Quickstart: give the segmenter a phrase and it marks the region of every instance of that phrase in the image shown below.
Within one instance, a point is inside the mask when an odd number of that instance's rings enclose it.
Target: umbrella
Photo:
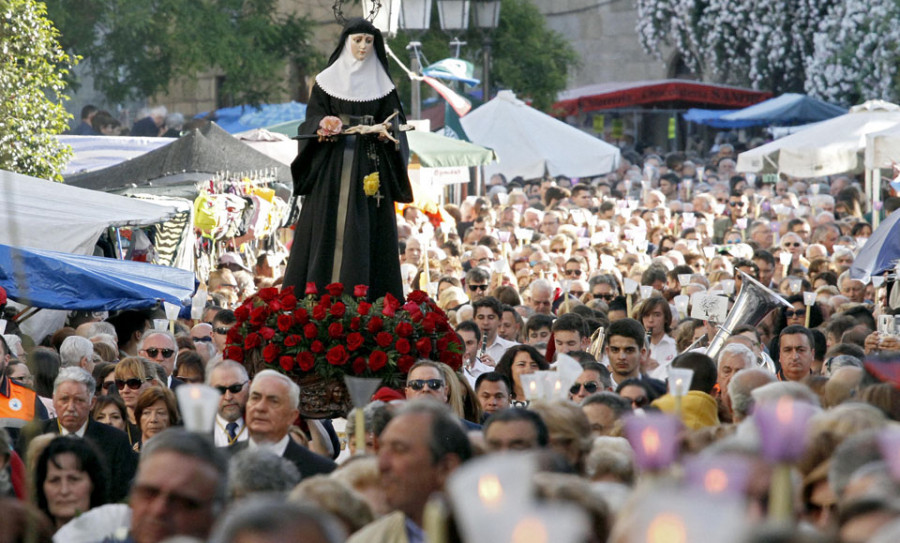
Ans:
[[[848,110],[805,95],[794,93],[787,93],[782,95],[722,116],[721,120],[728,122],[740,122],[749,123],[744,126],[765,125],[774,125],[778,126],[803,124],[825,120],[846,114]]]
[[[486,165],[496,161],[496,154],[491,150],[474,144],[433,133],[418,131],[409,131],[407,135],[411,152],[418,156],[420,164],[424,167],[440,167],[477,166]]]
[[[0,244],[0,285],[6,289],[9,298],[25,305],[45,309],[82,310],[104,310],[109,311],[152,307],[160,301],[165,301],[181,306],[183,300],[189,299],[194,290],[194,273],[182,269],[99,257],[67,254],[55,251],[13,247]]]
[[[900,209],[890,214],[878,227],[868,239],[863,247],[859,252],[850,268],[850,276],[857,279],[862,279],[894,269],[897,261],[900,257],[900,219]]]
[[[518,100],[511,91],[500,91],[497,96],[461,119],[462,126],[473,143],[494,149],[502,165],[485,166],[485,176],[489,177],[495,173],[502,172],[509,178],[519,176],[528,179],[539,178],[548,173],[553,176],[587,177],[609,173],[617,167],[621,155],[619,149],[595,137],[539,111]]]

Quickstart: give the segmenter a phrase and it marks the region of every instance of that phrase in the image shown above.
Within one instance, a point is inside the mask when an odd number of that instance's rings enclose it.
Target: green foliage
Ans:
[[[62,105],[65,83],[63,79],[73,61],[61,48],[58,42],[58,33],[47,18],[44,4],[33,0],[0,0],[0,169],[7,170],[46,179],[62,180],[61,171],[71,154],[71,148],[60,146],[55,137],[68,128],[67,123],[70,118]]]
[[[531,0],[502,0],[500,24],[495,37],[493,70],[496,86],[509,88],[532,100],[536,108],[546,110],[555,102],[557,93],[566,88],[568,69],[577,65],[579,61],[578,55],[567,41],[559,34],[545,27],[543,17]]]
[[[512,90],[522,99],[531,100],[533,107],[547,111],[556,100],[556,94],[566,87],[568,70],[579,62],[577,53],[561,35],[547,28],[543,17],[531,0],[502,0],[499,26],[492,34],[492,68],[491,75],[493,92],[503,88]],[[440,31],[436,9],[434,9],[431,30],[421,37],[422,47],[425,56],[431,63],[453,55],[448,46],[451,36]],[[461,57],[476,65],[475,77],[481,79],[483,75],[482,48],[484,38],[480,30],[470,29],[458,37],[467,44],[461,48]],[[401,97],[409,111],[408,102],[410,85],[407,75],[392,62],[391,72]],[[408,54],[404,51],[410,40],[410,34],[400,32],[397,37],[389,41],[389,47],[408,65]],[[427,85],[422,85],[422,95],[427,97]]]
[[[256,104],[267,100],[281,89],[287,62],[292,61],[302,70],[311,71],[321,66],[321,59],[310,44],[313,23],[294,16],[276,14],[278,0],[47,0],[48,11],[60,27],[63,46],[90,61],[90,70],[99,89],[112,101],[117,102],[132,98],[144,98],[167,90],[170,83],[179,78],[191,80],[203,71],[218,70],[226,76],[222,92],[234,95],[238,102]]]

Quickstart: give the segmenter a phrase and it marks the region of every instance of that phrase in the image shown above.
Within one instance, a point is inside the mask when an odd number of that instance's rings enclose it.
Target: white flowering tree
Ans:
[[[637,28],[642,45],[648,52],[660,54],[664,45],[678,49],[687,65],[705,79],[778,92],[803,91],[806,79],[805,70],[806,59],[813,52],[813,35],[819,22],[833,4],[843,0],[757,0],[753,2],[735,2],[731,0],[637,0],[639,21]]]
[[[900,28],[896,25],[900,17],[900,8],[895,0],[844,0],[823,20],[814,36],[814,47],[807,60],[807,76],[806,91],[813,96],[847,106],[853,105],[868,99],[880,99],[896,102],[900,97],[898,86],[898,64],[900,60]]]

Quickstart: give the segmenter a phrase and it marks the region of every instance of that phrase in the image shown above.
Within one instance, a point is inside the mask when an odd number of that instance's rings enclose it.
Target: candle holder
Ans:
[[[692,275],[690,274],[678,274],[677,278],[678,278],[679,283],[680,287],[684,288],[690,284]]]
[[[815,292],[803,292],[803,301],[806,308],[805,315],[805,327],[809,328],[810,324],[811,308],[816,302],[816,296],[817,296]]]
[[[703,456],[695,456],[684,463],[685,479],[689,486],[703,491],[712,496],[726,496],[738,498],[744,495],[748,485],[751,468],[750,462],[745,457],[724,455],[711,457]]]
[[[769,519],[779,523],[790,523],[793,517],[793,502],[791,472],[791,464],[799,459],[804,452],[807,444],[806,433],[808,420],[818,411],[812,405],[794,400],[787,395],[771,404],[757,405],[752,418],[759,431],[762,455],[766,460],[776,463],[773,473],[770,487],[769,510]]]
[[[735,280],[731,279],[723,279],[719,282],[723,291],[726,296],[732,296],[735,291]]]
[[[625,419],[624,428],[625,436],[631,445],[635,455],[635,463],[642,471],[660,471],[670,466],[676,460],[678,448],[677,436],[681,426],[680,420],[669,415],[656,413],[643,416],[633,415]]]
[[[676,309],[679,314],[680,319],[685,319],[687,316],[689,307],[690,297],[686,295],[678,295],[673,298]]]
[[[191,432],[202,434],[212,434],[214,429],[216,413],[217,413],[221,395],[215,388],[200,384],[184,384],[174,389],[185,429]]]
[[[360,378],[344,375],[344,381],[351,398],[351,402],[355,408],[355,422],[354,437],[356,444],[356,455],[365,454],[366,447],[365,444],[365,423],[364,408],[368,404],[371,397],[383,381],[379,378]]]
[[[529,374],[520,374],[519,379],[521,380],[526,400],[533,401],[541,399],[543,390],[543,378],[535,373]]]
[[[688,394],[691,384],[694,372],[690,369],[682,368],[675,368],[670,366],[668,369],[668,380],[667,384],[669,394],[675,399],[675,413],[679,420],[681,420],[682,412],[682,398]]]

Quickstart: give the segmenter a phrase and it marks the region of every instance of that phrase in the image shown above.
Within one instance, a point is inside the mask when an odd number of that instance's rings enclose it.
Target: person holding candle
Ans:
[[[680,355],[673,360],[672,367],[692,370],[693,374],[687,394],[680,398],[680,418],[689,429],[698,429],[719,424],[717,403],[713,395],[717,380],[717,373],[715,364],[711,358],[704,354],[695,352],[689,352]],[[673,394],[667,394],[651,402],[652,405],[667,413],[675,413],[679,411],[678,402]]]
[[[367,525],[348,539],[348,543],[423,541],[428,513],[427,505],[431,494],[442,491],[449,476],[472,456],[471,446],[462,427],[446,406],[429,400],[415,400],[402,407],[387,425],[379,438],[378,462],[386,501],[393,512]]]

